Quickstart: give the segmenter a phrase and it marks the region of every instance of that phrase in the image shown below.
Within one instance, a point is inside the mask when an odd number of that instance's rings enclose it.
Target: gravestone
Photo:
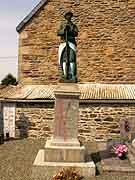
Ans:
[[[135,126],[134,117],[130,118],[130,117],[125,118],[127,119],[121,120],[120,125],[121,138],[127,146],[128,148],[128,156],[130,163],[134,165],[135,163]]]
[[[132,141],[135,137],[135,125],[134,118],[128,117],[129,118],[122,119],[120,122],[120,131],[121,139],[128,142],[132,142]]]

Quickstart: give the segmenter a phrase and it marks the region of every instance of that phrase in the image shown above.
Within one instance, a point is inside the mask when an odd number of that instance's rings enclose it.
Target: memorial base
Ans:
[[[33,170],[33,174],[34,178],[41,179],[39,178],[44,178],[44,180],[51,180],[51,178],[64,168],[65,169],[72,168],[80,173],[80,175],[86,177],[84,178],[88,178],[92,176],[95,176],[95,165],[93,161],[89,162],[85,162],[85,147],[80,145],[80,144],[77,137],[78,135],[78,131],[79,109],[79,102],[80,92],[77,84],[65,83],[61,84],[60,83],[54,93],[55,95],[55,118],[54,122],[53,135],[51,139],[46,142],[45,149],[43,150],[39,150],[39,151],[35,160]]]
[[[93,176],[95,176],[95,165],[93,161],[83,163],[77,163],[69,162],[71,163],[61,162],[45,162],[44,160],[45,154],[45,150],[43,149],[44,150],[40,149],[38,153],[35,160],[33,165],[32,174],[33,178],[38,179],[43,178],[45,180],[51,180],[53,176],[57,174],[57,173],[63,169],[69,169],[71,168],[75,170],[82,176],[85,178],[89,178]]]
[[[85,162],[85,147],[83,146],[70,146],[72,145],[64,146],[65,145],[61,146],[61,144],[59,147],[59,142],[57,145],[53,146],[51,145],[52,141],[50,140],[48,140],[45,146],[45,161],[48,162]]]

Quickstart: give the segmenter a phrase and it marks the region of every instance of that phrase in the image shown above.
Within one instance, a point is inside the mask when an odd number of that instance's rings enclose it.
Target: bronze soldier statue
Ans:
[[[60,27],[58,31],[58,36],[60,36],[62,41],[59,47],[59,64],[61,68],[62,72],[62,79],[65,80],[71,80],[76,82],[77,80],[77,73],[76,56],[76,44],[75,37],[77,37],[78,33],[78,29],[77,27],[71,20],[73,16],[73,13],[69,11],[70,12],[65,13],[64,18],[65,16],[65,20],[60,24]]]

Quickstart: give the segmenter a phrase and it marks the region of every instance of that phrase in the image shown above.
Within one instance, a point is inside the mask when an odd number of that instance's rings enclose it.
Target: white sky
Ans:
[[[16,31],[16,27],[23,19],[32,9],[32,8],[36,6],[40,0],[0,0],[0,80],[4,77],[9,73],[11,73],[17,77],[17,65],[18,57],[17,59],[18,53],[18,42],[17,37],[18,35]]]

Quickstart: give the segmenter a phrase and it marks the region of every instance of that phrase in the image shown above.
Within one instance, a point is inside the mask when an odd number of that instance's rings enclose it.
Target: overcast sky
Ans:
[[[6,74],[10,73],[14,74],[16,77],[17,73],[17,61],[18,43],[17,36],[16,27],[31,10],[37,5],[40,0],[0,0],[0,81]]]

